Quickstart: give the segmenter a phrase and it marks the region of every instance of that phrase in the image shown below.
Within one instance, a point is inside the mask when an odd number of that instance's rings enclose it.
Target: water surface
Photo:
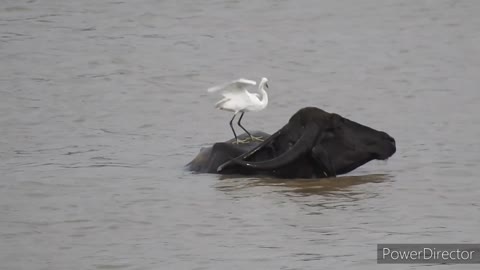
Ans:
[[[222,1],[103,1],[3,0],[0,6],[0,256],[3,269],[386,269],[375,261],[376,243],[480,243],[479,163],[480,159],[480,46],[480,1],[400,1],[386,0],[344,1]],[[207,95],[205,88],[240,76],[257,80],[264,75],[270,79],[270,104],[265,111],[245,115],[243,123],[248,128],[273,132],[285,124],[293,113],[305,106],[315,106],[391,134],[397,141],[398,151],[389,161],[370,163],[343,177],[319,181],[281,181],[273,179],[237,178],[192,174],[182,168],[204,146],[231,138],[228,122],[231,115],[212,108],[218,97]],[[446,269],[440,266],[391,265],[393,269]],[[466,264],[458,269],[477,269]]]

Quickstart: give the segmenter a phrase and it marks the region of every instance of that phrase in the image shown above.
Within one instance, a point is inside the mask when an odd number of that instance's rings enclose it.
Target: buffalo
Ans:
[[[200,173],[239,174],[244,175],[267,175],[280,178],[315,178],[334,177],[338,175],[347,173],[372,160],[385,160],[392,156],[396,150],[395,140],[385,132],[376,130],[352,121],[334,113],[329,113],[314,107],[305,107],[294,114],[286,125],[272,135],[262,132],[253,132],[254,136],[266,138],[263,142],[251,141],[247,143],[235,143],[234,139],[224,142],[216,143],[211,147],[201,149],[200,153],[186,166],[189,170]],[[240,139],[248,138],[246,134],[241,134]]]

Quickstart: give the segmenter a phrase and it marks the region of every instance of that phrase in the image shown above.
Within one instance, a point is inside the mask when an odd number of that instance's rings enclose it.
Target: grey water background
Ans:
[[[0,269],[386,269],[376,263],[376,243],[480,243],[480,165],[480,1],[427,0],[303,1],[270,0],[258,1],[105,1],[1,0],[0,13]],[[270,79],[270,103],[265,111],[245,115],[244,123],[247,128],[274,132],[286,123],[291,115],[304,106],[315,106],[389,133],[397,140],[398,152],[388,161],[374,161],[341,178],[316,181],[281,181],[273,179],[230,177],[186,172],[183,167],[203,147],[232,137],[228,124],[231,115],[212,108],[218,97],[206,94],[206,87],[241,77],[259,80],[263,75]],[[450,266],[390,265],[390,269],[446,269]],[[457,269],[478,269],[464,264]]]

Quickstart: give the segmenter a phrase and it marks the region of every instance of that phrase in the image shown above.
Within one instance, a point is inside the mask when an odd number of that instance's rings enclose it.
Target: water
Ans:
[[[376,269],[385,268],[376,264],[376,243],[479,243],[480,211],[479,191],[480,83],[480,1],[390,1],[378,0],[352,1],[225,1],[46,1],[3,0],[0,5],[0,182],[0,259],[3,269]],[[258,79],[263,75],[270,79],[270,105],[265,111],[245,115],[245,127],[272,132],[284,125],[292,114],[304,106],[316,106],[389,133],[397,140],[398,152],[387,162],[372,162],[337,180],[307,181],[278,181],[274,179],[236,178],[191,174],[182,168],[204,145],[230,138],[229,114],[213,110],[217,97],[207,95],[206,87],[240,77]],[[439,266],[392,265],[393,269],[445,269]],[[465,264],[458,269],[478,269]]]

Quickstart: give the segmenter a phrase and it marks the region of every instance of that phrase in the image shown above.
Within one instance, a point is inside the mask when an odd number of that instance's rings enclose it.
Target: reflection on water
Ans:
[[[242,178],[230,176],[221,176],[219,182],[213,186],[223,192],[228,196],[234,198],[239,199],[251,198],[255,196],[264,196],[268,193],[273,204],[279,203],[284,204],[285,200],[289,200],[296,205],[301,208],[306,215],[318,215],[323,213],[328,209],[343,209],[346,207],[357,207],[369,200],[373,199],[381,195],[381,189],[377,189],[372,185],[391,181],[392,177],[386,174],[370,174],[372,175],[352,176],[341,176],[336,178],[314,179],[291,179],[287,180],[283,179],[265,178]],[[368,185],[368,188],[359,189],[354,187],[360,185]]]
[[[260,178],[246,178],[238,176],[223,175],[219,177],[220,181],[215,187],[220,190],[228,192],[243,189],[255,187],[270,187],[278,192],[289,193],[296,194],[300,196],[317,195],[327,195],[342,194],[341,196],[348,194],[349,188],[353,186],[368,183],[378,183],[390,180],[392,176],[385,174],[370,174],[372,175],[352,176],[340,176],[336,178],[308,179],[280,179],[264,177]]]

